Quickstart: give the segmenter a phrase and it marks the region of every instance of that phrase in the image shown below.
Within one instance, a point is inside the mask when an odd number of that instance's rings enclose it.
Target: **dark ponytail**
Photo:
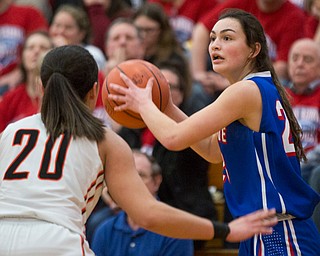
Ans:
[[[98,77],[98,71],[97,64],[87,50],[80,46],[63,46],[54,49],[45,56],[41,69],[41,78],[44,88],[44,93],[41,110],[41,116],[48,133],[55,139],[61,134],[65,134],[76,137],[86,137],[91,140],[101,141],[104,137],[104,127],[101,121],[97,118],[93,116],[89,108],[85,105],[84,101],[87,94],[92,88]]]

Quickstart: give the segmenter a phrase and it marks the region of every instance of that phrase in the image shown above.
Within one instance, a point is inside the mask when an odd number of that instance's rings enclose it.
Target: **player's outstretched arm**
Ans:
[[[105,166],[105,175],[108,189],[112,197],[119,206],[140,226],[148,230],[167,236],[179,238],[203,240],[211,240],[214,236],[214,232],[217,236],[220,234],[224,235],[218,224],[215,230],[210,220],[196,216],[158,201],[152,196],[144,184],[136,171],[131,150],[127,144],[117,135],[112,131],[107,131],[106,138],[99,146],[100,155]],[[246,239],[256,233],[267,233],[271,231],[271,227],[276,224],[275,214],[274,210],[263,212],[255,213],[246,217],[242,217],[229,224],[230,232],[226,237],[232,241],[238,241]],[[223,228],[228,226],[221,223]]]

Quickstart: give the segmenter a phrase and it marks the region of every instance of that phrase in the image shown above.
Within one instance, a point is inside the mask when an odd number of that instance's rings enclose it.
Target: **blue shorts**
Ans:
[[[311,218],[306,220],[295,219],[280,221],[273,229],[273,233],[270,235],[257,235],[254,237],[240,243],[239,256],[300,256],[298,255],[307,256],[320,256],[320,235]]]

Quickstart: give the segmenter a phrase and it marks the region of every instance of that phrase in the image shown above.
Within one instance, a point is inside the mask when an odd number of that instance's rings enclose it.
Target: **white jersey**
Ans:
[[[61,225],[83,236],[85,222],[101,194],[104,178],[103,166],[99,156],[97,143],[84,138],[76,139],[61,135],[53,144],[50,140],[39,114],[23,119],[8,126],[3,133],[0,142],[0,218],[8,218],[12,217],[23,218],[34,218]]]

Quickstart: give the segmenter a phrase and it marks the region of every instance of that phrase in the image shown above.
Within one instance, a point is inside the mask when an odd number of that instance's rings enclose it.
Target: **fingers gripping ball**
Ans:
[[[110,88],[110,83],[114,83],[122,86],[127,87],[125,83],[120,76],[120,72],[124,73],[128,77],[139,87],[144,88],[146,85],[150,77],[155,77],[154,82],[152,90],[152,97],[153,101],[160,111],[164,110],[168,103],[169,97],[169,86],[167,81],[159,69],[154,65],[146,61],[142,60],[135,59],[133,60],[129,60],[121,63],[112,69],[104,81],[102,88],[102,100],[105,108],[109,116],[115,121],[121,125],[130,128],[142,128],[146,126],[143,120],[139,114],[135,112],[128,110],[114,112],[114,107],[120,104],[108,98],[108,96],[111,92],[113,94],[117,93]]]

